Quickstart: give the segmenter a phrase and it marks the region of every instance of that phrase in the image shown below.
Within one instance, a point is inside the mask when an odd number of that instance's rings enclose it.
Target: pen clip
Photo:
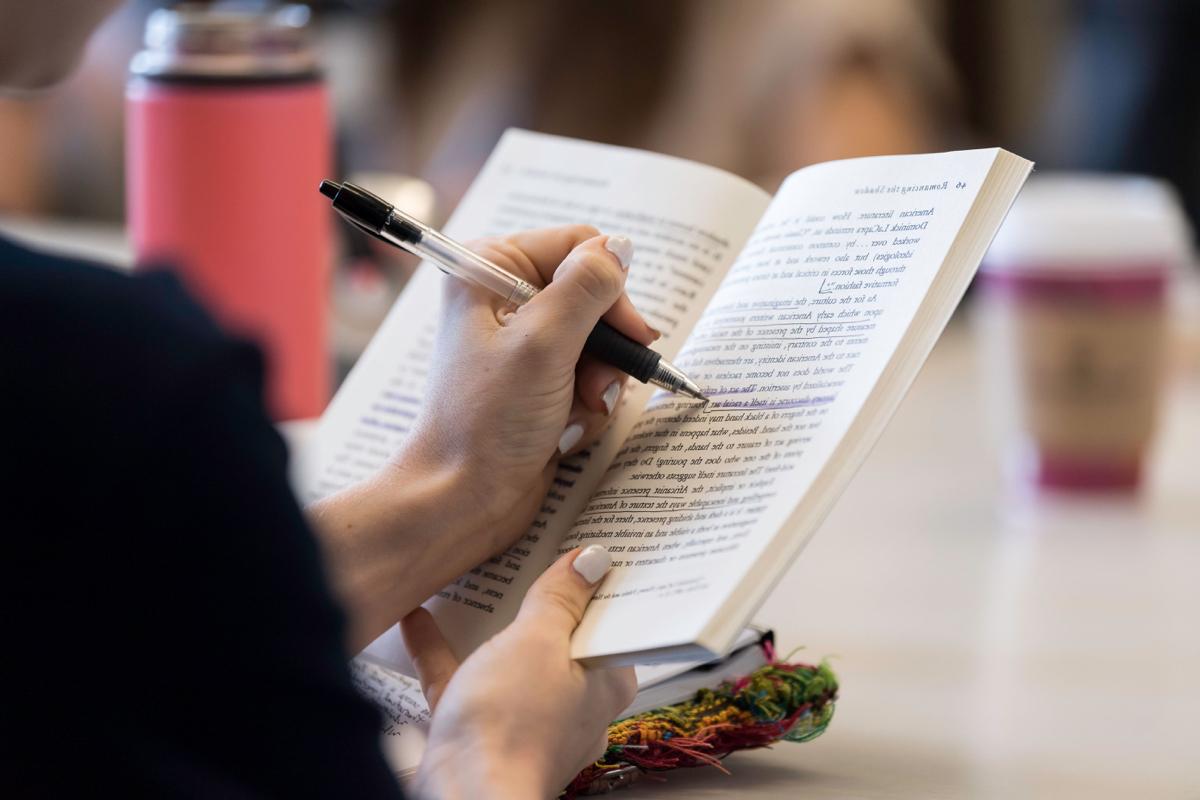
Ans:
[[[395,247],[395,244],[384,237],[377,231],[357,220],[351,216],[339,210],[338,211],[339,215],[345,220],[355,227],[371,236],[392,246]]]
[[[416,253],[401,245],[385,237],[377,231],[366,225],[349,215],[339,210],[338,211],[339,215],[345,220],[353,226],[372,237],[390,246],[407,252],[433,264],[444,274],[450,274],[447,270],[435,261],[424,258],[420,253]]]

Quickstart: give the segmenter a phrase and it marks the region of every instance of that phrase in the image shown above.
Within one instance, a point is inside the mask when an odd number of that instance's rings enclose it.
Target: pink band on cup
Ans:
[[[1036,480],[1040,487],[1052,489],[1088,490],[1131,490],[1137,487],[1140,481],[1141,471],[1140,459],[1121,461],[1086,461],[1041,453],[1038,457]]]
[[[1030,267],[1013,271],[986,270],[979,273],[980,284],[986,291],[1006,295],[1022,301],[1077,301],[1084,300],[1108,304],[1141,304],[1161,302],[1165,296],[1169,273],[1167,267],[1150,265],[1119,271],[1108,272],[1065,269],[1058,267]]]

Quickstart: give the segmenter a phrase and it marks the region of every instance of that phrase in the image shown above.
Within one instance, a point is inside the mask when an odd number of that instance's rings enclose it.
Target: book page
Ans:
[[[389,670],[362,658],[350,661],[351,678],[355,689],[378,709],[383,717],[380,733],[382,750],[391,769],[399,775],[406,775],[418,768],[425,748],[431,715],[418,680]]]
[[[859,159],[814,166],[788,178],[684,345],[676,362],[715,400],[700,408],[657,392],[616,455],[603,482],[560,547],[602,543],[614,553],[615,563],[575,635],[573,651],[578,658],[614,660],[698,642],[711,649],[729,645],[723,638],[703,635],[755,566],[775,555],[768,549],[822,473],[889,365],[929,294],[938,312],[925,346],[902,386],[885,387],[895,406],[959,298],[983,251],[955,274],[955,293],[940,289],[939,274],[1000,152],[989,150],[933,155]],[[1016,192],[1013,188],[986,234],[986,245]],[[812,530],[790,532],[803,541]]]
[[[654,347],[672,359],[767,205],[770,196],[744,180],[715,169],[664,156],[520,131],[507,132],[444,230],[459,241],[553,225],[588,222],[606,233],[629,235],[636,248],[626,290],[648,321],[665,334]],[[442,274],[427,263],[420,268],[326,412],[315,438],[308,500],[314,500],[375,473],[398,448],[420,412],[440,310]],[[560,537],[585,503],[649,395],[649,387],[634,383],[624,396],[613,425],[600,442],[562,464],[541,512],[524,538],[506,552],[458,579],[428,605],[460,656],[467,653],[511,620],[529,584],[554,559]],[[373,658],[403,669],[406,663],[396,627],[368,649]]]

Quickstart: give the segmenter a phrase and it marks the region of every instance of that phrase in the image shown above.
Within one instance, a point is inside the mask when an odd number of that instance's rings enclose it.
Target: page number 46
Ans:
[[[967,184],[965,182],[961,181],[957,181],[956,184],[955,188],[957,189],[961,189],[966,188]]]

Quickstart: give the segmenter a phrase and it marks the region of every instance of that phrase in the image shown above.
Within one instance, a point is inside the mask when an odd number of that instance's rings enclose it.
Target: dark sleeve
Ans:
[[[3,419],[26,428],[9,434],[21,469],[4,473],[12,514],[5,538],[5,608],[22,610],[8,646],[21,657],[5,668],[5,749],[24,788],[48,794],[113,784],[163,795],[397,797],[400,791],[379,750],[379,716],[353,691],[343,648],[344,622],[325,581],[318,547],[286,482],[286,448],[262,411],[261,358],[256,348],[224,337],[169,278],[110,281],[107,277],[66,302],[40,286],[24,294],[25,316],[52,315],[73,332],[25,341],[30,353],[14,358],[23,397],[10,398]]]

